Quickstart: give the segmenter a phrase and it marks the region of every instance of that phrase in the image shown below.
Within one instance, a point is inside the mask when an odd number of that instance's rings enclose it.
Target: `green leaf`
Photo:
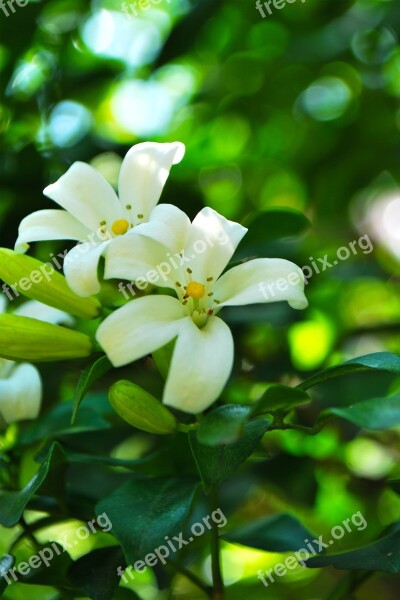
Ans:
[[[309,531],[296,519],[290,515],[286,514],[279,514],[271,517],[263,518],[223,535],[223,538],[230,542],[271,552],[277,552],[296,551],[304,547],[305,540],[312,540],[315,536]]]
[[[249,246],[255,246],[270,241],[297,236],[302,234],[311,226],[310,222],[304,214],[294,209],[284,208],[272,208],[267,210],[257,212],[250,215],[243,223],[249,230],[244,239],[244,245]]]
[[[112,368],[112,365],[106,356],[102,356],[91,363],[83,370],[80,376],[74,392],[73,403],[74,404],[71,423],[74,424],[80,404],[91,386],[107,372]]]
[[[125,588],[119,587],[115,592],[112,598],[112,600],[141,600],[141,598],[133,591],[129,589]]]
[[[198,480],[178,478],[155,478],[143,480],[130,480],[101,501],[96,507],[96,514],[100,515],[105,511],[112,523],[112,531],[121,544],[128,564],[132,564],[139,559],[143,560],[146,555],[165,543],[165,536],[177,535],[183,528],[184,523],[189,513],[198,484]]]
[[[328,566],[333,566],[338,569],[351,570],[381,571],[389,573],[400,573],[400,521],[390,527],[383,536],[371,544],[353,550],[332,555],[317,556],[306,561],[306,566],[312,568],[316,568]]]
[[[97,549],[83,556],[73,563],[68,572],[68,577],[75,587],[82,590],[87,596],[93,600],[110,600],[114,598],[114,592],[119,584],[118,567],[123,566],[125,561],[120,546],[116,546]]]
[[[400,495],[400,479],[390,479],[392,480],[388,480],[387,483],[392,490],[397,494]]]
[[[252,415],[257,415],[266,413],[270,413],[272,414],[277,411],[289,411],[299,405],[310,402],[312,400],[306,392],[298,388],[294,388],[279,384],[274,384],[269,387],[252,407]]]
[[[58,443],[53,443],[48,452],[42,464],[37,472],[34,476],[21,491],[3,492],[0,496],[0,524],[6,527],[12,527],[18,523],[27,505],[39,489],[45,493],[57,497],[59,493],[62,493],[62,484],[66,460],[65,454]]]
[[[25,575],[20,575],[20,582],[25,584],[38,585],[44,585],[55,586],[59,588],[68,589],[72,587],[67,577],[67,573],[73,562],[67,551],[61,544],[54,542],[40,545],[36,553],[39,557],[41,551],[45,551],[42,556],[46,557],[47,563],[42,560],[42,564],[36,568],[30,568],[29,572]],[[24,570],[29,568],[25,566]],[[52,557],[49,556],[51,551]]]
[[[233,474],[236,470],[253,452],[261,439],[270,426],[270,421],[263,419],[258,419],[249,422],[244,426],[242,436],[237,441],[232,444],[213,447],[201,444],[198,440],[195,430],[189,433],[189,439],[193,455],[206,492],[208,492],[215,486],[219,484]]]
[[[0,597],[9,585],[6,580],[2,575],[2,573],[7,573],[11,569],[12,569],[15,563],[15,557],[9,554],[4,554],[0,559]]]
[[[29,424],[21,434],[19,439],[19,443],[24,444],[30,444],[48,438],[56,438],[94,431],[110,429],[112,425],[88,407],[82,407],[78,415],[74,425],[71,425],[71,418],[73,407],[71,402],[58,404],[48,413],[40,419]]]
[[[250,406],[234,405],[226,405],[217,408],[205,416],[202,420],[197,430],[197,439],[199,443],[209,446],[215,446],[231,444],[239,439],[243,431],[243,428],[251,411]]]
[[[332,378],[357,372],[376,370],[400,374],[400,357],[392,353],[383,352],[381,353],[374,353],[356,358],[318,373],[305,380],[297,387],[303,390],[306,390],[314,386]]]
[[[365,429],[372,430],[382,430],[392,428],[400,424],[400,391],[395,395],[383,398],[374,398],[359,402],[343,408],[335,407],[321,413],[320,418],[324,419],[325,415],[333,414],[343,418]]]

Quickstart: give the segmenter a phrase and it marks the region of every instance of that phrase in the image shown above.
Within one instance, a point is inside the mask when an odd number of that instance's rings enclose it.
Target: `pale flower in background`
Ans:
[[[39,414],[42,398],[42,382],[39,372],[36,367],[28,363],[20,363],[0,358],[0,426],[27,419],[35,419]],[[66,325],[73,325],[73,318],[59,310],[35,301],[28,301],[15,310],[14,314],[33,318],[55,324],[62,323]],[[6,301],[3,295],[0,295],[0,315],[6,311]]]

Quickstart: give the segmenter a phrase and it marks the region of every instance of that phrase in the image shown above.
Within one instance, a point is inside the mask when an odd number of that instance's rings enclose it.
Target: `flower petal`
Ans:
[[[109,244],[106,251],[106,256],[105,271],[104,275],[105,279],[125,279],[133,282],[141,278],[143,287],[140,289],[145,289],[146,285],[142,282],[146,281],[161,287],[173,287],[176,280],[169,277],[174,271],[173,266],[168,259],[166,247],[147,237],[129,233],[119,238],[113,239]]]
[[[148,237],[164,245],[172,253],[179,253],[186,247],[189,238],[191,225],[190,220],[184,212],[175,206],[170,204],[160,204],[153,209],[148,222],[137,226],[134,233]]]
[[[213,288],[214,296],[220,303],[219,307],[228,306],[281,301],[286,300],[292,308],[303,309],[307,307],[308,302],[304,294],[304,276],[300,268],[292,262],[282,259],[267,259],[262,258],[252,260],[232,268],[222,275]]]
[[[116,367],[125,365],[145,356],[168,343],[177,336],[182,322],[183,313],[182,308],[178,300],[169,296],[150,296],[135,299],[116,311],[104,320],[97,331],[96,338],[112,363]]]
[[[19,234],[15,246],[16,252],[24,252],[29,248],[28,244],[35,241],[56,240],[77,240],[81,241],[85,240],[91,231],[73,216],[64,210],[54,210],[50,209],[33,212],[22,220],[19,227]]]
[[[192,414],[200,413],[217,400],[225,385],[232,369],[234,353],[234,346],[232,334],[228,326],[219,317],[211,317],[203,328],[199,329],[194,323],[190,316],[183,320],[175,347],[164,392],[163,402],[167,405]]]
[[[239,243],[248,230],[236,222],[230,221],[209,207],[206,207],[200,211],[193,221],[190,234],[190,240],[185,251],[186,258],[190,260],[190,268],[193,272],[193,279],[203,283],[207,278],[212,277],[216,280],[224,269],[234,253]]]
[[[30,300],[19,306],[13,313],[17,315],[34,318],[46,322],[54,324],[61,324],[69,326],[73,326],[75,321],[70,315],[63,311],[34,300]]]
[[[39,414],[42,396],[42,385],[40,376],[38,370],[32,365],[24,363],[15,367],[8,378],[0,380],[0,413],[6,423],[10,423],[26,419],[35,419]]]
[[[88,164],[81,162],[75,162],[56,182],[46,187],[44,193],[61,206],[93,232],[99,230],[101,222],[106,221],[106,226],[110,229],[114,221],[124,217],[118,198],[112,187],[101,174]]]
[[[108,241],[95,245],[88,242],[83,244],[79,244],[69,251],[64,260],[63,268],[66,279],[69,286],[75,294],[85,297],[97,294],[100,290],[100,285],[98,277],[98,265],[100,257],[109,242]]]
[[[120,201],[123,207],[132,206],[131,217],[131,222],[135,224],[147,221],[153,208],[157,205],[172,165],[180,162],[184,156],[185,148],[180,142],[166,143],[145,142],[132,147],[124,158],[121,168],[119,180],[119,193]]]

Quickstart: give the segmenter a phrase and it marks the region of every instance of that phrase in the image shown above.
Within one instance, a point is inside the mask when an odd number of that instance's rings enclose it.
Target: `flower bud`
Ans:
[[[87,357],[92,353],[92,344],[89,337],[82,333],[31,318],[8,314],[2,314],[0,318],[0,356],[9,360],[37,362],[55,361]]]
[[[66,312],[77,317],[95,319],[99,314],[101,306],[96,298],[83,298],[75,294],[69,287],[64,276],[56,270],[51,262],[45,263],[26,255],[17,253],[7,248],[0,248],[0,277],[9,287],[3,286],[4,293],[11,299],[20,294]]]
[[[134,383],[126,380],[120,380],[110,387],[109,394],[109,399],[110,403],[118,415],[124,420],[136,428],[150,433],[161,434],[169,434],[175,432],[177,428],[177,421],[174,415],[153,396]]]

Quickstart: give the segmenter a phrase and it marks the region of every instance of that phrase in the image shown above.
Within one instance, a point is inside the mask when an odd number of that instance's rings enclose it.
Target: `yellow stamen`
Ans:
[[[201,299],[205,294],[205,287],[203,284],[193,281],[187,285],[186,291],[186,295],[189,296],[194,299]]]
[[[115,221],[114,222],[111,228],[114,234],[117,235],[122,235],[126,233],[128,231],[129,227],[129,223],[127,220],[123,219],[119,219]]]

